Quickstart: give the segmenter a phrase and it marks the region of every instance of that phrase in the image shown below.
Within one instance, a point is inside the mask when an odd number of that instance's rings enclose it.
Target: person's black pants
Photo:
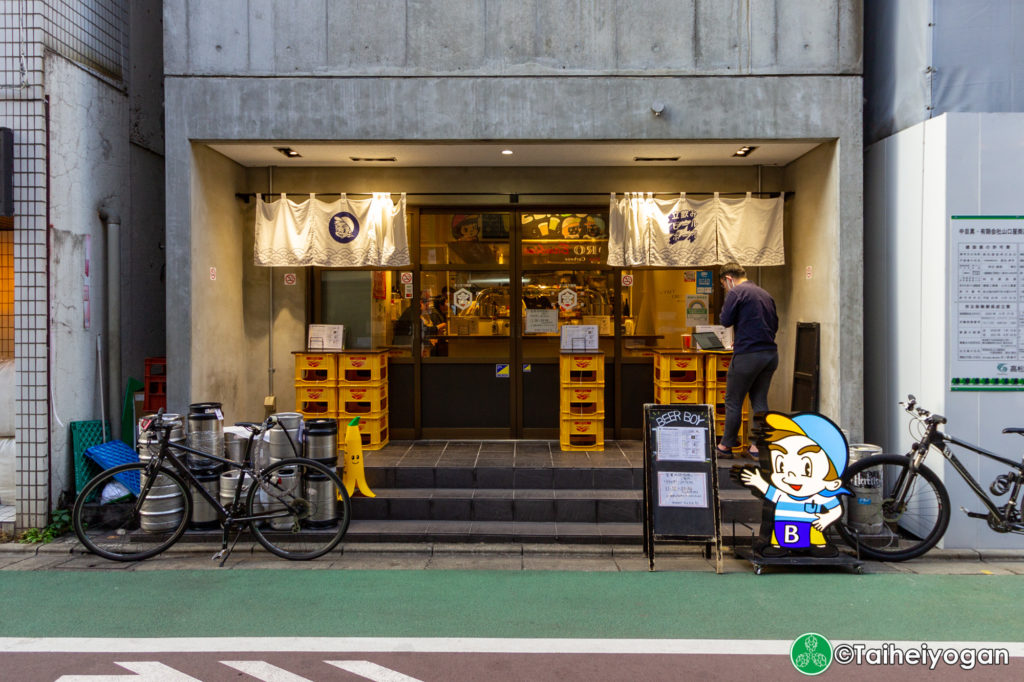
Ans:
[[[728,371],[725,404],[725,425],[721,440],[721,446],[731,448],[739,445],[737,436],[742,420],[742,407],[745,397],[749,394],[753,413],[768,411],[767,397],[772,377],[778,365],[778,352],[774,350],[738,354],[734,355]]]

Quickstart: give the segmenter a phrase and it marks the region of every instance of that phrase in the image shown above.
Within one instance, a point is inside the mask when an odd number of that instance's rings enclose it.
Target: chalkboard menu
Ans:
[[[654,571],[655,541],[666,540],[688,543],[704,544],[708,556],[713,546],[716,552],[717,568],[721,573],[721,549],[717,465],[713,412],[710,405],[644,404],[644,423],[645,482],[644,491],[644,549],[650,559],[650,567]]]

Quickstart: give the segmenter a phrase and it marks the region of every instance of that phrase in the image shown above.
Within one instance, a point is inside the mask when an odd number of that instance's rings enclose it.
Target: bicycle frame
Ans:
[[[914,464],[912,468],[915,470],[921,466],[928,451],[934,446],[968,485],[989,511],[989,515],[970,512],[967,514],[975,518],[988,518],[990,515],[1005,521],[1009,518],[1009,512],[1016,507],[1019,493],[1024,482],[1024,463],[1018,463],[985,449],[957,438],[949,434],[939,432],[937,424],[929,424],[926,433],[915,445],[915,450],[908,454]],[[970,473],[953,451],[949,448],[949,444],[960,447],[1013,468],[1020,474],[1016,479],[1009,496],[1005,514],[993,501],[981,485]],[[895,489],[899,489],[903,482],[898,481]]]
[[[263,431],[253,434],[248,441],[242,463],[169,441],[170,427],[157,427],[164,431],[160,441],[160,453],[151,460],[150,467],[159,468],[167,459],[179,475],[204,499],[209,502],[225,525],[225,529],[233,525],[276,518],[280,514],[263,514],[251,516],[233,516],[230,510],[237,510],[243,490],[241,482],[247,475],[251,478],[254,485],[258,485],[258,472],[252,467],[251,460],[252,445],[257,435],[262,437]],[[179,451],[214,461],[242,471],[239,484],[236,488],[230,509],[221,504],[220,500],[203,487],[191,471],[172,451]],[[156,477],[147,476],[147,480],[140,492],[137,504],[141,504],[141,500],[148,491]]]

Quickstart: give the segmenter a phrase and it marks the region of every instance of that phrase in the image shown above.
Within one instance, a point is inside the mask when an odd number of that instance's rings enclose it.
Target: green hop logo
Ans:
[[[805,675],[812,676],[820,674],[827,670],[832,661],[832,647],[829,641],[822,635],[815,633],[806,633],[796,638],[790,650],[791,661],[796,670]]]

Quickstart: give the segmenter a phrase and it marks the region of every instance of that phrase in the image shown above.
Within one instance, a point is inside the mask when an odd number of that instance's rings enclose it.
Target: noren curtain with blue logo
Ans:
[[[295,202],[282,193],[277,201],[267,202],[257,194],[254,256],[256,265],[279,266],[358,267],[363,266],[399,267],[410,264],[405,215],[406,198],[404,192],[396,205],[388,193],[374,193],[370,199],[350,199],[343,193],[335,201],[322,201],[312,194],[305,201]]]
[[[657,198],[651,193],[626,193],[620,197],[611,194],[610,207],[608,264],[615,266],[701,267],[722,264],[733,261],[745,266],[781,265],[785,263],[783,233],[783,196],[772,198],[755,198],[749,193],[744,197],[722,197],[717,193],[705,200],[692,200],[684,193],[672,198]]]

